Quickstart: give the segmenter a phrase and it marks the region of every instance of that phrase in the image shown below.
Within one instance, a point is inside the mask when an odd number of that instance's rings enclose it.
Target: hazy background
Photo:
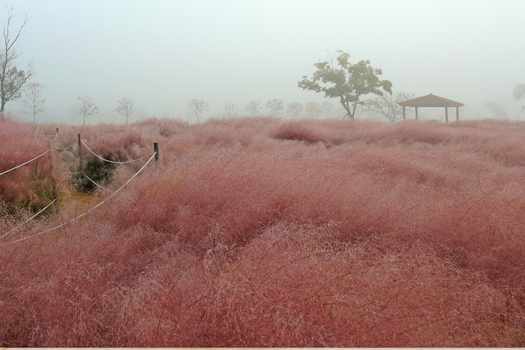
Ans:
[[[79,121],[77,96],[92,96],[102,112],[91,121],[110,121],[118,116],[113,112],[117,98],[127,96],[135,101],[138,116],[186,116],[189,98],[202,98],[209,102],[211,109],[207,117],[222,112],[226,102],[233,102],[242,113],[249,99],[264,100],[276,97],[289,102],[323,101],[319,96],[299,89],[296,82],[304,75],[312,73],[314,61],[334,58],[338,49],[346,50],[356,59],[370,59],[373,65],[383,69],[383,77],[393,82],[395,91],[405,91],[420,95],[430,92],[464,102],[466,115],[472,117],[491,116],[484,103],[498,102],[514,117],[518,118],[518,105],[512,98],[512,89],[516,83],[525,83],[525,1],[466,0],[462,1],[382,0],[371,1],[327,0],[185,0],[84,0],[30,0],[0,1],[0,24],[4,23],[7,3],[14,7],[19,20],[28,15],[29,23],[18,45],[21,67],[31,65],[36,74],[35,80],[43,84],[47,100],[45,113],[41,120]],[[6,106],[8,110],[23,117],[24,109],[20,102]]]

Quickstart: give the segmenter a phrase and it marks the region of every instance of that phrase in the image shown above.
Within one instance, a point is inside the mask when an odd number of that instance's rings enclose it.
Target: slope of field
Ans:
[[[192,126],[173,121],[151,120],[127,128],[107,125],[81,129],[85,138],[97,152],[121,160],[150,156],[153,141],[161,143],[161,164],[151,166],[114,199],[78,222],[53,232],[10,245],[11,240],[0,241],[0,346],[525,346],[525,124],[489,121],[449,124],[405,122],[399,124],[335,121],[285,121],[263,118],[212,121]],[[55,214],[30,224],[11,239],[27,237],[78,214],[66,200]],[[75,167],[77,128],[61,126],[56,155],[66,164]],[[107,189],[113,191],[139,168],[141,164],[120,166]],[[2,217],[0,231],[12,228],[13,220]],[[17,138],[8,138],[3,149],[18,148]],[[108,194],[95,192],[95,202]]]

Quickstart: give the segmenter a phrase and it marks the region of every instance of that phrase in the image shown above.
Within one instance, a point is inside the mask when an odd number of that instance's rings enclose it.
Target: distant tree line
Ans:
[[[385,95],[385,93],[391,94],[391,83],[387,80],[380,80],[381,70],[372,67],[369,61],[362,60],[355,63],[350,62],[350,55],[345,52],[340,52],[335,65],[325,62],[315,63],[316,70],[311,78],[304,77],[299,83],[299,87],[306,90],[311,90],[324,93],[326,97],[338,98],[345,112],[345,117],[355,119],[358,106],[384,114],[387,119],[394,120],[398,112],[394,99]],[[16,62],[18,56],[15,50],[15,46],[19,40],[27,23],[26,19],[17,27],[14,23],[14,12],[12,8],[8,10],[6,23],[3,27],[0,51],[0,111],[2,115],[8,103],[17,99],[23,95],[26,106],[30,109],[33,122],[36,123],[38,115],[44,111],[45,99],[43,95],[43,86],[37,82],[29,82],[33,76],[32,71],[19,69]],[[252,100],[244,107],[247,113],[254,116],[258,115],[298,117],[302,115],[315,118],[321,115],[330,115],[334,110],[334,106],[326,101],[322,103],[312,102],[303,103],[297,102],[291,102],[287,104],[281,98],[272,98],[263,103],[258,100]],[[99,108],[92,98],[88,96],[80,96],[78,100],[78,111],[81,118],[82,125],[86,125],[89,118],[99,113]],[[209,104],[203,99],[196,98],[189,101],[188,105],[191,115],[197,122],[201,121],[204,115],[209,109]],[[117,101],[117,105],[114,111],[123,117],[127,125],[134,111],[134,103],[130,98],[123,97]],[[224,115],[229,117],[236,116],[238,112],[237,107],[230,102],[225,105]],[[366,102],[362,99],[368,95],[375,95],[379,97]],[[522,98],[518,90],[517,98]]]

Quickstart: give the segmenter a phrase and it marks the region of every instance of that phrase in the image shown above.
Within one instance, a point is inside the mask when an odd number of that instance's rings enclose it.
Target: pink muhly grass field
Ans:
[[[216,121],[193,126],[153,119],[126,129],[113,126],[89,127],[86,138],[101,150],[119,150],[127,157],[149,154],[152,141],[161,140],[161,165],[149,168],[120,196],[80,222],[52,233],[18,244],[0,246],[0,345],[9,346],[525,346],[525,167],[525,124],[492,121],[443,124],[409,122],[397,124],[333,121],[285,121],[263,118]],[[28,226],[20,237],[61,222],[69,209],[63,207],[57,215]],[[74,137],[63,137],[62,148],[74,147]],[[8,138],[9,147],[17,147],[18,139]],[[104,138],[114,132],[119,137]]]
[[[0,207],[7,205],[11,206],[15,204],[24,207],[38,206],[46,201],[39,197],[38,191],[43,187],[42,182],[52,182],[52,168],[49,154],[37,160],[30,166],[24,167],[4,175],[0,177]],[[34,128],[30,124],[19,123],[8,120],[0,121],[0,173],[8,170],[35,157],[49,149],[49,144],[47,138],[36,135]],[[44,187],[53,187],[52,183],[46,183]]]

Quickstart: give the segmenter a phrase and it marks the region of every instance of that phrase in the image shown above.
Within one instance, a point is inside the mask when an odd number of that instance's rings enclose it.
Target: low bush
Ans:
[[[116,167],[115,164],[106,162],[97,158],[89,158],[87,161],[81,172],[76,171],[72,173],[72,182],[76,191],[87,193],[91,193],[98,189],[97,185],[104,186],[108,185],[112,180],[114,171]]]

